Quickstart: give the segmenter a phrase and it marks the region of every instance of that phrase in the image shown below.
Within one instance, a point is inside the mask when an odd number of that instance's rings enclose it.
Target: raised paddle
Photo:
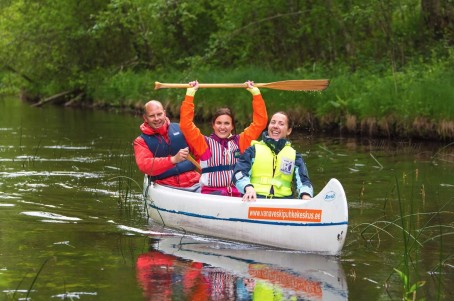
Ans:
[[[325,79],[320,79],[318,80],[288,80],[275,82],[265,83],[254,83],[254,86],[258,88],[265,88],[281,90],[298,91],[321,91],[326,89],[329,84],[329,80]],[[244,83],[210,83],[206,84],[199,84],[199,88],[247,88],[247,85]],[[188,84],[166,83],[155,82],[155,90],[166,88],[187,88],[192,87]]]

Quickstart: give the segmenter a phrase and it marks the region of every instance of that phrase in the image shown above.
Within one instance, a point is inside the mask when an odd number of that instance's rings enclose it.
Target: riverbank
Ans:
[[[454,137],[454,69],[454,59],[438,61],[427,64],[408,67],[404,70],[396,71],[391,68],[383,70],[358,70],[352,72],[340,66],[330,69],[319,67],[297,69],[291,73],[263,69],[255,67],[231,70],[188,70],[185,75],[178,71],[154,72],[147,71],[139,72],[128,71],[112,73],[105,71],[95,73],[85,74],[83,81],[87,83],[84,89],[70,89],[66,91],[42,96],[27,91],[21,93],[21,98],[35,105],[46,105],[50,104],[131,111],[137,113],[145,102],[151,99],[156,99],[163,102],[170,117],[178,119],[180,105],[185,93],[185,89],[163,89],[155,90],[155,81],[166,83],[186,83],[197,78],[200,83],[241,83],[249,79],[259,83],[265,83],[293,79],[330,79],[330,84],[326,90],[320,92],[300,91],[290,91],[261,88],[262,93],[270,113],[280,110],[288,111],[295,122],[297,131],[334,133],[372,137],[424,139],[443,141],[452,141]],[[217,107],[230,106],[235,111],[238,128],[248,124],[251,114],[250,94],[243,89],[200,89],[196,95],[196,118],[200,121],[209,121]]]
[[[295,122],[294,131],[314,135],[321,133],[328,135],[339,136],[355,136],[371,138],[383,138],[395,140],[413,140],[411,139],[421,140],[447,142],[453,141],[454,137],[454,120],[434,120],[422,117],[416,118],[412,121],[402,119],[397,116],[392,115],[380,118],[370,117],[365,119],[361,119],[353,115],[336,115],[332,114],[324,116],[320,118],[306,111],[301,107],[292,107],[289,109],[283,108],[279,110],[286,110]],[[125,113],[140,116],[143,105],[146,101],[141,101],[128,105],[113,105],[106,103],[71,102],[63,105],[67,107],[76,107],[85,109],[102,110]],[[179,117],[179,105],[174,100],[166,98],[162,101],[166,109],[167,114],[170,119],[177,121]],[[211,122],[212,114],[216,108],[212,105],[207,105],[206,103],[202,105],[207,107],[212,111],[208,112],[199,110],[196,114],[196,120],[200,122]],[[240,120],[236,116],[236,122],[239,129],[244,128],[251,117],[245,116]],[[237,115],[248,115],[251,109],[245,111],[237,111]],[[36,103],[28,101],[33,107]],[[268,109],[269,113],[277,111]]]

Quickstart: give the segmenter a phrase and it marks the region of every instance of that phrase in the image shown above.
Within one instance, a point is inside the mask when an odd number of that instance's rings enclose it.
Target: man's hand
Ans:
[[[181,162],[187,159],[187,158],[189,154],[189,150],[187,146],[186,148],[180,149],[176,155],[172,156],[170,160],[171,160],[172,164],[176,164]]]

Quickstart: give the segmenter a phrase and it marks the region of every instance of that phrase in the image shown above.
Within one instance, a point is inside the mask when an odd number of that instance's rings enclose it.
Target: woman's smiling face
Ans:
[[[289,121],[286,115],[285,115],[281,113],[275,113],[272,117],[268,126],[268,136],[274,140],[278,140],[282,138],[286,138],[290,134],[292,130],[289,126]]]
[[[231,134],[234,127],[232,122],[232,118],[230,116],[226,115],[219,115],[215,120],[212,126],[215,134],[220,138],[228,138]]]

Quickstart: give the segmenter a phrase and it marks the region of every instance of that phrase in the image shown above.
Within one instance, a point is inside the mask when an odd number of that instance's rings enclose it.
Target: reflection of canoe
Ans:
[[[147,188],[145,180],[145,190],[148,212],[151,218],[155,221],[166,226],[184,231],[226,239],[315,253],[322,253],[332,255],[339,254],[344,244],[348,225],[348,210],[346,197],[342,186],[338,180],[332,178],[317,196],[310,200],[292,199],[259,199],[255,202],[242,202],[241,198],[230,197],[196,193],[174,189],[153,183]]]
[[[242,245],[209,242],[205,242],[189,237],[174,237],[163,238],[156,244],[155,248],[162,253],[197,262],[201,262],[224,270],[237,276],[243,277],[257,281],[264,281],[279,289],[293,292],[306,300],[348,300],[348,291],[345,276],[340,263],[336,257],[273,249],[266,249]]]

